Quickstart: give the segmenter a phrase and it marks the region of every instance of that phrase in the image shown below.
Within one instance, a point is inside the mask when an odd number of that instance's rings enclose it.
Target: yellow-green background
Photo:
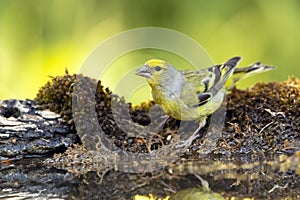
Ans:
[[[274,80],[283,81],[290,75],[300,76],[300,69],[299,65],[300,53],[300,0],[198,0],[190,1],[168,0],[123,0],[107,1],[85,0],[0,0],[0,99],[18,98],[22,99],[34,97],[40,87],[49,79],[48,75],[61,75],[67,67],[70,73],[76,73],[90,52],[101,42],[113,35],[126,30],[139,27],[154,26],[172,29],[183,33],[193,38],[203,46],[216,63],[220,63],[235,55],[239,55],[244,58],[241,65],[247,65],[255,61],[262,61],[279,67],[275,70],[240,83],[240,87],[252,85],[257,81],[264,81]],[[109,74],[112,78],[115,74]]]

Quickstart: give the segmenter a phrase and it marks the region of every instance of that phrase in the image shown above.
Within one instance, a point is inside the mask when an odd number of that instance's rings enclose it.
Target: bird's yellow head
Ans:
[[[139,69],[136,71],[136,75],[138,75],[147,78],[147,80],[150,79],[155,80],[159,79],[159,78],[164,72],[168,67],[168,65],[165,61],[157,59],[152,59],[148,61],[147,61],[144,66]]]

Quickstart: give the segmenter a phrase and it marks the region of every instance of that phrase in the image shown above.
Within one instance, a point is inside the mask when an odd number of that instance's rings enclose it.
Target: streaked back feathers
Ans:
[[[200,92],[206,92],[212,90],[216,90],[212,93],[218,92],[217,91],[222,88],[228,79],[232,74],[236,66],[241,59],[241,57],[234,57],[225,63],[221,65],[216,65],[209,68],[196,70],[189,70],[181,71],[184,76],[189,83],[193,85],[194,88],[204,88],[201,90],[198,91]]]
[[[191,84],[194,89],[195,89],[197,94],[196,94],[199,101],[197,104],[193,105],[193,107],[204,105],[207,102],[222,89],[229,78],[232,74],[239,61],[241,60],[241,57],[234,57],[229,60],[223,64],[221,65],[216,65],[206,69],[195,70],[187,72],[183,71],[182,72],[185,77],[187,82]]]

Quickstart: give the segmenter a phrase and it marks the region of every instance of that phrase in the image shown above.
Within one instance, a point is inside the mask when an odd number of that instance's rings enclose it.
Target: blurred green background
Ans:
[[[227,0],[219,0],[183,1],[167,0],[163,1],[155,0],[148,1],[132,0],[99,1],[95,0],[84,1],[80,0],[16,0],[12,1],[6,0],[0,0],[0,99],[18,98],[22,99],[29,98],[34,98],[39,88],[49,80],[49,76],[63,75],[66,67],[71,74],[79,71],[81,65],[92,50],[101,42],[113,35],[132,28],[152,26],[172,29],[186,34],[201,44],[216,63],[221,63],[233,56],[239,55],[243,57],[240,67],[258,61],[262,61],[267,64],[279,66],[276,70],[243,81],[239,86],[243,88],[253,85],[256,81],[286,80],[289,75],[294,75],[300,77],[300,68],[298,63],[300,50],[300,1],[294,0]],[[148,60],[149,54],[144,58],[140,56],[140,60]],[[124,67],[132,68],[129,64],[123,63]],[[107,79],[113,78],[115,74],[111,73]],[[107,80],[107,87],[111,84]]]

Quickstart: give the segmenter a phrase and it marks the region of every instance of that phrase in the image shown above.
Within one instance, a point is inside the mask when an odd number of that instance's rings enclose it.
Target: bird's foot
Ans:
[[[182,148],[189,147],[192,143],[198,136],[198,133],[199,131],[202,127],[199,126],[196,130],[187,140],[181,141],[180,141],[178,145],[175,146],[178,148]]]
[[[198,127],[190,137],[186,140],[180,141],[178,145],[176,145],[176,148],[184,148],[189,147],[192,143],[198,136],[198,132],[204,127],[206,123],[206,119],[202,119],[202,121],[201,119]]]

